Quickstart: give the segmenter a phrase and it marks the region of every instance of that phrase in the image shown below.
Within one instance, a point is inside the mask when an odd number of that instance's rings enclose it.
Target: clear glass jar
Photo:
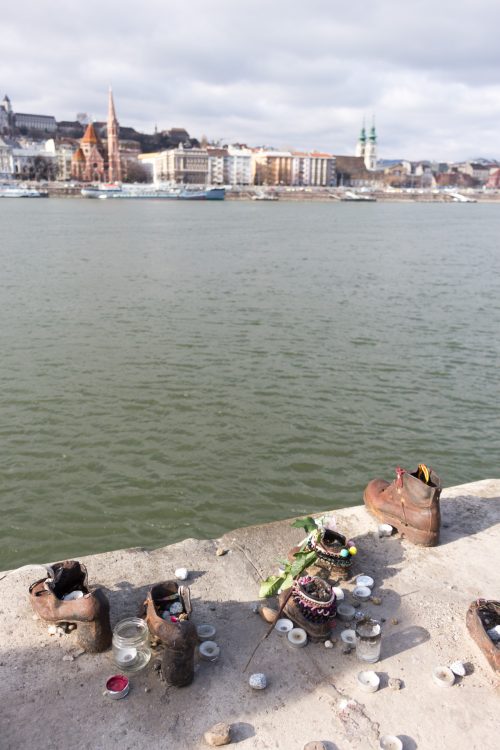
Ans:
[[[120,670],[128,672],[136,672],[145,667],[149,661],[151,656],[151,652],[149,642],[149,630],[145,621],[140,618],[129,618],[119,622],[114,628],[112,644],[114,661]]]
[[[359,659],[370,663],[374,663],[378,661],[380,657],[381,643],[381,626],[379,622],[371,618],[363,618],[357,622],[355,627],[356,633],[356,654]]]

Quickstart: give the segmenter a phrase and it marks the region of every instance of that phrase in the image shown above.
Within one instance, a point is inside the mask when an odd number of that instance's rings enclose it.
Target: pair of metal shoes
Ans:
[[[100,587],[89,590],[87,568],[80,561],[66,560],[47,567],[47,576],[33,583],[28,590],[32,607],[41,620],[52,624],[71,623],[76,625],[76,634],[78,645],[89,653],[99,653],[108,649],[112,642],[109,600]],[[161,641],[164,648],[162,664],[162,673],[167,684],[181,687],[191,683],[194,675],[194,654],[198,639],[196,628],[189,620],[192,611],[189,588],[178,584],[174,581],[167,581],[153,586],[149,592],[140,615],[146,620],[151,635]]]

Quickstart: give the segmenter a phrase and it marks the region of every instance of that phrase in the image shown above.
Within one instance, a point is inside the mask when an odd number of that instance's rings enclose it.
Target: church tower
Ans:
[[[365,165],[368,170],[372,171],[376,170],[377,166],[377,139],[375,127],[375,124],[373,124],[370,130],[370,134],[367,140],[364,155]]]
[[[359,157],[365,158],[366,142],[367,142],[365,125],[363,121],[363,124],[358,141],[356,147],[356,156]]]
[[[107,131],[108,165],[108,182],[118,182],[122,179],[122,174],[119,150],[119,127],[115,111],[113,97],[111,87],[109,90],[108,108]]]

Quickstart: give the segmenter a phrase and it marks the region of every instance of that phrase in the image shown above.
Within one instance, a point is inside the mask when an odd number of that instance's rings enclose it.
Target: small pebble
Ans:
[[[151,687],[150,689],[147,685],[144,689],[144,692],[147,693],[151,692]]]
[[[49,635],[56,635],[57,633],[57,628],[55,625],[52,625],[48,626],[48,631]]]
[[[304,746],[303,750],[328,750],[328,746],[322,741],[311,741],[313,742],[309,742]]]
[[[396,618],[392,618],[390,622],[391,622],[392,625],[396,625],[399,624],[399,620]]]
[[[251,606],[251,609],[254,614],[259,614],[259,605],[255,604]]]
[[[253,689],[258,690],[264,690],[267,686],[267,679],[264,673],[255,673],[250,676],[249,680],[249,684]]]
[[[75,630],[77,626],[73,623],[69,623],[66,628],[67,633],[68,632],[71,632]]]
[[[231,725],[221,722],[216,724],[204,733],[204,738],[207,744],[211,746],[220,746],[228,744],[231,742]]]
[[[216,556],[224,556],[226,553],[227,555],[228,550],[221,547],[218,547],[216,551]]]
[[[33,620],[36,621],[40,619],[38,615],[37,614],[33,614],[32,617]]]
[[[402,681],[398,678],[389,678],[388,683],[388,687],[392,690],[396,691],[401,690],[403,685]]]
[[[260,605],[259,608],[259,613],[264,621],[270,623],[276,622],[278,611],[264,605]]]
[[[381,605],[382,602],[381,598],[376,596],[372,596],[371,598],[371,602],[376,605]]]
[[[189,574],[187,569],[182,567],[177,569],[176,569],[174,573],[175,577],[179,580],[187,580]]]
[[[333,644],[331,640],[326,640],[324,643],[325,648],[331,649],[332,647],[333,649]]]
[[[67,654],[63,656],[63,661],[74,661],[74,656],[71,654]]]

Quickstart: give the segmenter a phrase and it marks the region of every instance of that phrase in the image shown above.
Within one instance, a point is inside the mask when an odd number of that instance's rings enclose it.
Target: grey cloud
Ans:
[[[87,111],[99,120],[106,116],[106,88],[112,83],[120,122],[142,128],[184,126],[195,136],[206,135],[254,143],[294,144],[297,148],[315,148],[352,154],[362,117],[376,114],[381,156],[460,158],[482,153],[499,156],[500,85],[498,81],[500,6],[496,0],[414,0],[412,4],[396,0],[355,0],[349,4],[335,0],[210,0],[144,0],[140,7],[113,0],[88,0],[80,5],[60,0],[26,0],[22,5],[3,8],[2,84],[18,110],[53,114],[59,119],[72,119],[77,111]]]

